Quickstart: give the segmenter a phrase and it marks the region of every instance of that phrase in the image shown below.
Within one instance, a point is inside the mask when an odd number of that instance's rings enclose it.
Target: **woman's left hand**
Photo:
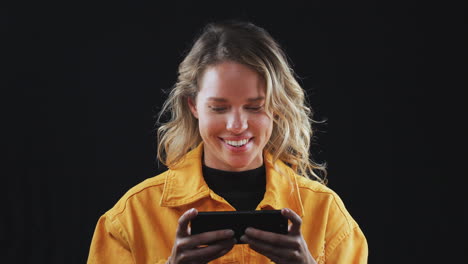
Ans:
[[[247,228],[244,235],[239,239],[243,242],[249,244],[250,248],[267,257],[274,262],[278,264],[286,263],[290,264],[294,263],[295,264],[316,264],[316,262],[309,252],[307,245],[301,233],[300,229],[302,222],[301,218],[293,211],[288,208],[282,208],[281,213],[293,223],[289,228],[288,234],[286,235],[263,231],[252,228]]]

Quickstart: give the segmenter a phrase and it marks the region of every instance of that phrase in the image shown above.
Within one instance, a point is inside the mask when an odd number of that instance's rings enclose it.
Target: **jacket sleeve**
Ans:
[[[344,235],[341,240],[336,243],[333,248],[331,248],[326,257],[326,263],[341,264],[349,263],[358,264],[366,264],[368,260],[368,245],[366,239],[359,226],[355,226],[348,234]]]
[[[135,263],[124,231],[116,218],[110,219],[107,215],[103,215],[98,222],[92,239],[87,264],[98,263],[103,264],[110,263]]]

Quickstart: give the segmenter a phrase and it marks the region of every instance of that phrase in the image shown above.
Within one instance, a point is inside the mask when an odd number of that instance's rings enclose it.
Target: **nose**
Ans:
[[[248,119],[246,115],[241,112],[243,111],[233,111],[228,117],[227,123],[226,125],[226,129],[234,134],[240,134],[248,128]]]

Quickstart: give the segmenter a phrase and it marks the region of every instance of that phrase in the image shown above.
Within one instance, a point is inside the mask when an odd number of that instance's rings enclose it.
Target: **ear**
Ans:
[[[196,105],[196,101],[195,103],[192,97],[188,97],[187,99],[188,105],[190,109],[190,110],[195,118],[198,119],[198,113]]]

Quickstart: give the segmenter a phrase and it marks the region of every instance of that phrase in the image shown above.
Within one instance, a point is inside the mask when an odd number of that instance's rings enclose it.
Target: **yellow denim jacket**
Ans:
[[[99,219],[93,237],[87,263],[144,263],[153,264],[166,262],[171,253],[179,218],[188,209],[195,208],[199,211],[231,211],[235,210],[229,203],[210,189],[202,177],[202,163],[203,144],[189,152],[177,166],[157,176],[146,180],[132,188],[108,211]],[[264,152],[266,173],[266,191],[263,199],[255,210],[268,210],[286,208],[291,208],[303,219],[302,234],[312,255],[318,263],[367,263],[368,251],[367,241],[358,225],[353,219],[336,193],[319,183],[297,175],[286,165],[279,160],[274,165],[270,154]],[[225,255],[211,262],[216,264],[227,263],[272,263],[269,259],[252,250],[245,244],[237,245]]]

